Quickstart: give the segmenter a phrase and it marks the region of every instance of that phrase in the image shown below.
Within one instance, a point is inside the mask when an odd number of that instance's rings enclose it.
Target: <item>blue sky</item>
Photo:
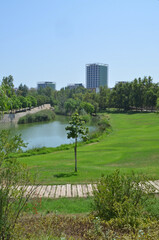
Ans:
[[[85,65],[89,63],[104,63],[109,65],[109,87],[113,87],[116,81],[131,81],[137,77],[151,76],[155,82],[159,82],[159,0],[4,0],[0,0],[0,81],[4,76],[13,75],[14,79],[14,84],[17,88],[21,83],[25,84],[29,87],[36,87],[38,81],[51,81],[56,82],[56,88],[59,89],[73,83],[81,83],[85,84]]]

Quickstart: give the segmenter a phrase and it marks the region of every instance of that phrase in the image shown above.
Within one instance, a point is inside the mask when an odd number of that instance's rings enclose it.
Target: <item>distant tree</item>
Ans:
[[[28,93],[28,87],[24,84],[25,85],[20,84],[17,90],[17,95],[20,96],[26,97]]]
[[[0,112],[2,112],[8,109],[8,98],[5,93],[4,91],[0,86]]]
[[[37,105],[40,106],[46,103],[46,97],[43,95],[37,95],[37,99],[36,97],[37,101]]]
[[[77,104],[76,100],[75,100],[71,98],[69,98],[65,103],[64,105],[66,113],[67,114],[71,115],[76,109],[77,108]]]
[[[145,106],[151,108],[152,110],[154,106],[155,107],[156,106],[157,98],[157,94],[154,94],[156,93],[152,90],[154,89],[150,87],[146,92],[145,95]]]
[[[159,113],[159,98],[157,98],[157,102],[156,107],[157,113]]]
[[[83,140],[86,140],[87,138],[88,130],[89,129],[85,127],[84,124],[85,123],[82,118],[81,118],[77,112],[76,113],[72,115],[71,120],[69,123],[69,127],[68,125],[65,129],[68,131],[67,136],[68,138],[72,138],[75,139],[74,151],[75,155],[75,172],[77,172],[77,141],[79,136],[81,136]]]
[[[10,101],[9,100],[10,104],[10,110],[20,109],[22,106],[22,104],[18,97],[17,98],[15,94],[14,96],[13,96],[9,99]]]
[[[100,87],[99,96],[99,106],[100,110],[105,110],[107,106],[107,93],[108,91],[107,87],[102,87],[104,86]]]
[[[13,76],[9,75],[8,77],[3,77],[2,81],[2,85],[1,85],[3,90],[4,90],[6,94],[8,97],[12,97],[13,96],[15,92],[14,91]]]
[[[37,99],[36,98],[32,96],[28,96],[28,100],[29,98],[31,102],[31,106],[36,107],[37,105]]]
[[[87,112],[85,113],[92,114],[93,113],[95,109],[93,105],[91,103],[85,102],[81,102],[80,107],[80,108],[85,110]]]
[[[22,108],[27,108],[28,106],[27,98],[22,96],[19,96],[18,98],[21,103]]]

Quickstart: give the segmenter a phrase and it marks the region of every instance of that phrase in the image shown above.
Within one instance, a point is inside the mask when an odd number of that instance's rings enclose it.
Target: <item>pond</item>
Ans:
[[[41,147],[56,147],[61,145],[62,144],[68,144],[73,142],[75,140],[71,139],[67,139],[67,133],[65,129],[65,128],[68,124],[69,118],[64,116],[58,116],[57,114],[55,121],[52,122],[42,123],[22,124],[22,125],[8,123],[2,124],[1,122],[0,126],[0,130],[4,129],[8,129],[10,130],[12,135],[19,134],[23,135],[22,136],[23,141],[28,144],[26,149],[31,149],[36,147],[40,148]],[[92,126],[88,126],[90,132],[94,131],[96,128],[95,126],[91,125]]]

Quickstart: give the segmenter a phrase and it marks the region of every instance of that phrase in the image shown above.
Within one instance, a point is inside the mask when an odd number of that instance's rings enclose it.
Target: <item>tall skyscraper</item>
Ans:
[[[91,89],[95,89],[97,93],[97,90],[98,92],[100,86],[108,86],[108,65],[106,64],[101,64],[96,63],[92,64],[87,64],[86,67],[86,88]]]

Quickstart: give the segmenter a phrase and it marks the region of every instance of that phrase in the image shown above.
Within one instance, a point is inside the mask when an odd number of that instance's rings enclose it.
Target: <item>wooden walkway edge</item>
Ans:
[[[34,186],[27,186],[27,188],[26,192],[29,191],[30,187],[34,188],[31,198],[50,198],[55,199],[62,198],[66,198],[81,197],[79,198],[92,197],[93,195],[93,189],[97,189],[97,185],[95,184],[67,184],[63,185],[52,185]],[[159,180],[155,180],[157,181],[149,181],[151,185],[155,188],[155,193],[158,194],[159,194]]]

